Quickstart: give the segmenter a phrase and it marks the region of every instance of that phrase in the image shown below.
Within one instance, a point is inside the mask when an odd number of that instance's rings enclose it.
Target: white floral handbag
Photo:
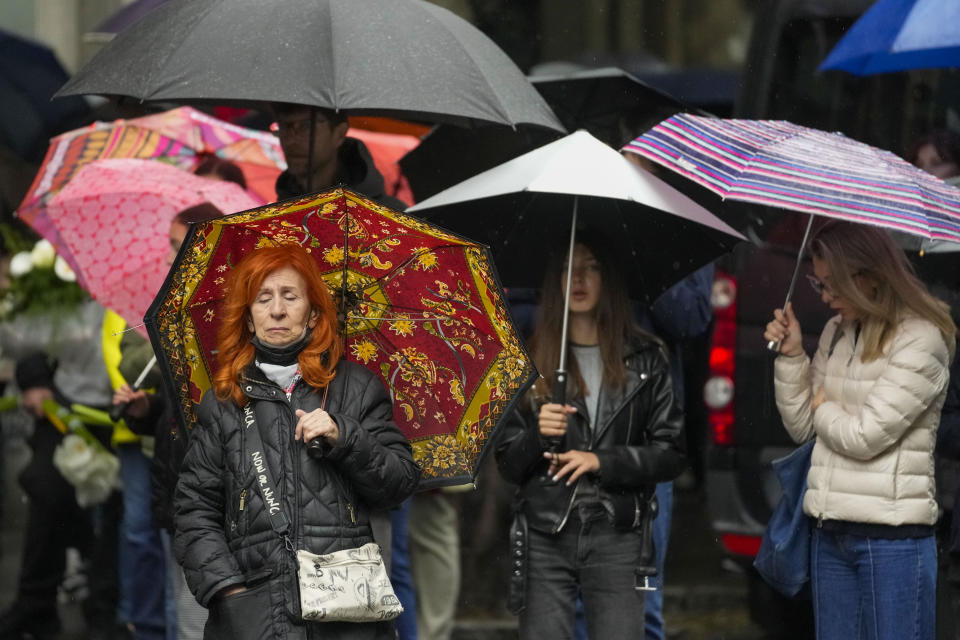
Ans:
[[[296,550],[298,563],[301,609],[302,619],[319,621],[332,620],[354,622],[368,622],[374,620],[392,620],[401,614],[403,609],[394,592],[381,557],[379,546],[373,542],[357,548],[344,550],[320,556],[303,550]]]
[[[284,542],[286,548],[294,552],[297,565],[302,619],[309,621],[375,622],[394,619],[402,613],[403,609],[392,588],[378,545],[372,542],[359,547],[321,555],[305,550],[295,550],[289,535],[289,522],[275,498],[278,494],[263,453],[263,445],[255,419],[251,401],[244,407],[246,439],[244,438],[257,471],[257,485],[261,496],[270,508],[270,524]]]

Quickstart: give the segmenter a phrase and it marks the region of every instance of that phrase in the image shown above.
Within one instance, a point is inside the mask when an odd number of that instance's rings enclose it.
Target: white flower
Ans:
[[[118,459],[112,454],[103,449],[91,447],[84,439],[75,434],[67,434],[54,451],[53,463],[63,476],[75,487],[78,504],[82,507],[94,505],[105,501],[113,490],[119,487],[118,477],[119,465]]]
[[[58,255],[54,263],[54,272],[60,279],[66,282],[76,282],[76,275],[66,261],[62,257]]]
[[[51,243],[45,239],[41,239],[34,246],[30,253],[33,265],[38,268],[49,268],[53,266],[56,256],[55,250]]]
[[[12,257],[9,265],[10,275],[14,277],[20,277],[31,271],[33,267],[32,257],[30,252],[19,252]]]

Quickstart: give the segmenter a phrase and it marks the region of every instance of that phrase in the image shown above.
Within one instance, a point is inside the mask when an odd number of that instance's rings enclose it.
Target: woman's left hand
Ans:
[[[339,438],[339,428],[329,413],[321,409],[317,409],[308,413],[299,409],[294,413],[298,419],[295,431],[295,440],[303,440],[306,444],[318,437],[322,437],[329,445],[335,445]]]
[[[811,409],[814,413],[819,406],[825,402],[825,395],[824,388],[820,387],[815,394],[811,404]]]
[[[600,465],[598,456],[593,452],[577,450],[570,450],[557,453],[545,452],[544,457],[551,461],[551,471],[556,469],[552,480],[557,481],[570,474],[566,484],[571,485],[584,474],[599,471]]]

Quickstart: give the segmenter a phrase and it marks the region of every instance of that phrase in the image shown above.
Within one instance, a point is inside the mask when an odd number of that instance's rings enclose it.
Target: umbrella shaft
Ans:
[[[578,210],[578,197],[575,195],[574,199],[569,246],[567,257],[566,281],[565,285],[563,318],[562,323],[560,360],[558,370],[562,372],[566,372],[567,346],[567,340],[570,300],[572,282],[573,264],[573,256],[576,238],[576,229]]]
[[[803,254],[807,245],[808,238],[813,224],[814,215],[810,214],[801,245],[798,254],[793,273],[784,304],[782,308],[785,310],[792,297],[799,274],[800,269],[802,264]],[[767,345],[767,349],[775,352],[779,352],[780,345],[780,341],[776,341],[770,340]]]

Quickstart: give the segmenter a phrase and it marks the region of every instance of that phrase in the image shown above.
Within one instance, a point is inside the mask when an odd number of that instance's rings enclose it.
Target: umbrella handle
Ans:
[[[325,441],[323,437],[316,437],[307,444],[307,452],[308,456],[314,459],[322,459],[332,447]],[[324,388],[321,404],[321,410],[325,411],[326,407],[329,385]]]
[[[131,387],[131,391],[135,391],[139,390],[146,376],[158,360],[155,354],[148,362]],[[119,422],[124,416],[130,402],[124,402],[111,407],[108,413],[109,419],[114,422]]]
[[[552,388],[552,394],[551,401],[555,404],[566,405],[566,393],[568,377],[567,371],[563,370],[556,370],[554,376],[554,382]],[[548,438],[550,453],[559,453],[562,443],[562,438],[556,437]]]

